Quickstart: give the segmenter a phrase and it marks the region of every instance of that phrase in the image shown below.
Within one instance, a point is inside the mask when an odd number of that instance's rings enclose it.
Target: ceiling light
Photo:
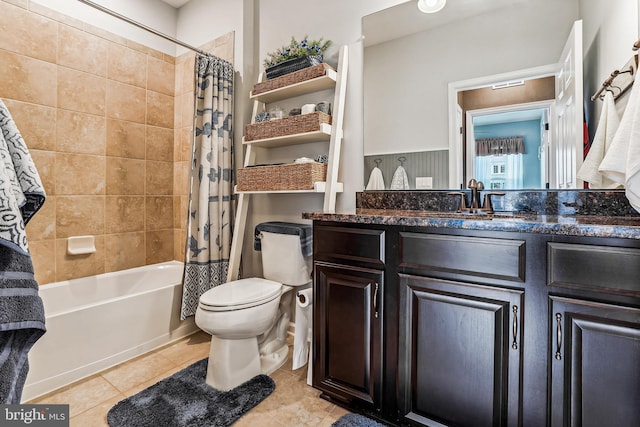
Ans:
[[[417,5],[419,10],[424,13],[434,13],[439,11],[446,5],[446,0],[418,0]]]

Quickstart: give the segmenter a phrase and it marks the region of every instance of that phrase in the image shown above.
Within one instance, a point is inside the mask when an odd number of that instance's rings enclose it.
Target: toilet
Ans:
[[[210,289],[201,296],[195,316],[195,322],[198,327],[211,335],[211,342],[206,379],[206,383],[217,390],[228,391],[259,374],[271,374],[286,362],[288,354],[287,333],[291,316],[294,288],[310,285],[311,225],[280,222],[266,222],[256,226],[254,249],[261,250],[264,278],[248,278],[232,281]]]

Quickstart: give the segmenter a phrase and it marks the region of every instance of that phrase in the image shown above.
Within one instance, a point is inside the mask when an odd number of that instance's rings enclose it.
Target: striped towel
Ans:
[[[5,104],[0,99],[0,297],[0,404],[19,404],[28,371],[28,353],[32,346],[46,332],[44,310],[42,301],[38,294],[38,285],[35,280],[31,258],[29,253],[25,228],[27,223],[44,203],[45,193],[37,171],[26,146]]]
[[[26,145],[13,120],[4,102],[0,100],[0,167],[0,244],[13,248],[24,254],[28,253],[27,237],[25,231],[26,224],[42,205],[45,199],[45,192],[39,176]]]

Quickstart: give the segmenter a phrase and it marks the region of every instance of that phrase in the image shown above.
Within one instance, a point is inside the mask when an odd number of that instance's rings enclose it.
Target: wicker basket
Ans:
[[[291,190],[313,190],[315,182],[324,182],[326,179],[327,163],[310,162],[308,163],[295,163],[278,165],[260,166],[241,168],[237,169],[237,191],[268,191]]]
[[[283,118],[264,122],[260,122],[247,125],[245,129],[245,141],[250,141],[289,135],[308,132],[319,131],[322,123],[331,124],[331,116],[322,112],[315,112],[307,114],[292,116],[288,116]]]
[[[327,63],[323,63],[306,68],[269,80],[255,84],[251,95],[256,95],[304,81],[323,76],[327,73],[327,70],[334,70]]]

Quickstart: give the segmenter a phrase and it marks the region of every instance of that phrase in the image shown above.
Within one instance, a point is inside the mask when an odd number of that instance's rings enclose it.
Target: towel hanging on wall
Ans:
[[[377,166],[372,169],[367,186],[366,185],[366,190],[385,190],[385,185],[383,175],[381,170]]]
[[[409,185],[409,181],[405,169],[401,164],[396,170],[393,175],[392,182],[390,188],[392,190],[406,190],[410,189]]]
[[[610,147],[620,123],[619,117],[616,111],[613,95],[610,91],[607,91],[604,97],[602,109],[595,134],[593,142],[583,163],[577,174],[578,178],[589,183],[589,187],[593,189],[610,189],[619,187],[621,185],[604,176],[598,169]]]
[[[605,177],[625,186],[626,195],[630,203],[636,211],[640,212],[640,93],[639,84],[634,84],[625,110],[618,129],[613,139],[611,146],[600,165],[599,170]],[[635,79],[638,80],[637,73]]]

